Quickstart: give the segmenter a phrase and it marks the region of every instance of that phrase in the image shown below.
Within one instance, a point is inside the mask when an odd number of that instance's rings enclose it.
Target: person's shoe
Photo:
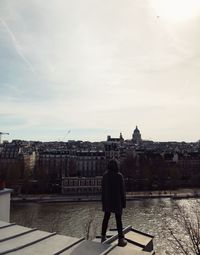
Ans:
[[[123,247],[127,245],[127,242],[125,238],[120,238],[118,241],[118,246]]]
[[[102,243],[106,240],[106,236],[101,236],[101,243]]]

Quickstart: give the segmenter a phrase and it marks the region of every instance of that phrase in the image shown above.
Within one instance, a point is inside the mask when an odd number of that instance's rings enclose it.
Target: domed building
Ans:
[[[132,136],[132,140],[134,144],[138,144],[142,141],[141,134],[137,126],[136,127],[134,131]]]

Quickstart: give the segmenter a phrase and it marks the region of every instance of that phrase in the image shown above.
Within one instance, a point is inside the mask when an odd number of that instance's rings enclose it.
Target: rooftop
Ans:
[[[153,237],[145,233],[135,230],[130,226],[124,229],[128,243],[128,245],[124,248],[117,246],[117,234],[116,230],[112,230],[108,232],[108,238],[102,245],[100,242],[100,238],[96,237],[93,241],[86,240],[83,238],[78,238],[60,235],[56,233],[51,233],[39,230],[35,228],[34,229],[28,228],[11,223],[0,221],[0,255],[6,254],[17,255],[34,255],[38,254],[47,255],[59,255],[57,254],[66,255],[102,255],[106,254],[115,255],[146,255],[155,254],[152,241]]]

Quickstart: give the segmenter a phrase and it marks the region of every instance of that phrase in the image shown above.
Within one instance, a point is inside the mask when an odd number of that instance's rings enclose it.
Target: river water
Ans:
[[[82,237],[87,235],[88,224],[90,228],[89,234],[90,238],[100,234],[103,214],[101,210],[101,202],[81,202],[79,203],[15,203],[11,205],[11,222],[12,222],[29,227],[35,227],[41,230],[53,232],[55,231],[60,234],[78,237]],[[175,219],[171,216],[175,202],[184,205],[191,206],[196,202],[192,199],[175,201],[170,199],[142,199],[144,200],[132,201],[127,202],[127,207],[124,211],[123,216],[123,225],[126,226],[130,225],[139,230],[144,231],[155,236],[154,241],[154,246],[157,253],[161,255],[168,254],[181,254],[177,252],[174,252],[171,243],[171,238],[169,232],[166,227],[170,224],[171,228],[177,233],[179,231]],[[112,215],[109,226],[115,229],[115,220]]]

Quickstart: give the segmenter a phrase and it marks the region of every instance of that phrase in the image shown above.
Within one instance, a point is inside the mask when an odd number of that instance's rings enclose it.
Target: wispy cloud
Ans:
[[[150,1],[110,0],[80,0],[70,1],[62,0],[58,1],[40,0],[0,0],[0,36],[0,112],[7,115],[8,119],[0,117],[0,127],[3,122],[6,130],[15,136],[26,137],[33,137],[43,139],[55,138],[60,136],[60,130],[74,130],[70,134],[71,139],[104,139],[106,134],[118,135],[118,131],[122,131],[125,137],[130,137],[131,130],[138,124],[144,137],[151,137],[152,139],[195,140],[199,139],[200,120],[195,116],[200,107],[199,95],[200,91],[199,84],[200,80],[199,71],[200,42],[199,27],[200,11],[195,19],[185,22],[172,25],[152,8],[151,2],[160,2],[161,0]],[[113,128],[118,130],[114,134],[110,132]]]
[[[20,57],[22,59],[32,72],[34,72],[34,69],[32,64],[31,63],[24,54],[23,51],[22,47],[21,46],[15,36],[13,32],[9,27],[5,20],[0,17],[0,21],[2,25],[5,29],[9,35],[12,41],[17,53]]]

